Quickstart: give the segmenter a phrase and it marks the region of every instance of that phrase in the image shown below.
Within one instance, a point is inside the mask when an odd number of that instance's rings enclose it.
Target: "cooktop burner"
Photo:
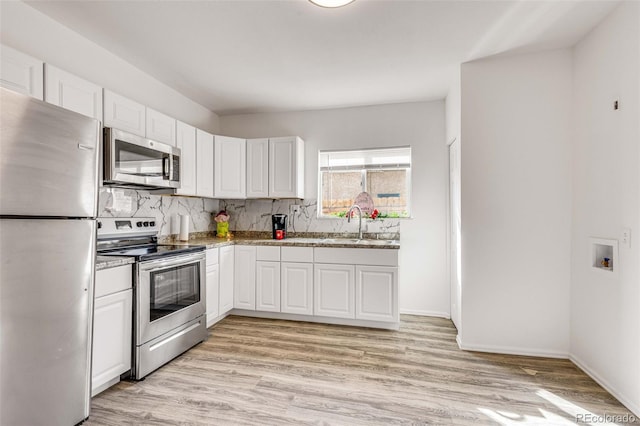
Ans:
[[[100,252],[99,255],[116,256],[127,256],[134,257],[138,260],[148,260],[160,257],[164,257],[172,255],[176,255],[193,252],[201,251],[205,250],[206,246],[190,245],[150,245],[140,247],[122,248],[105,252]]]

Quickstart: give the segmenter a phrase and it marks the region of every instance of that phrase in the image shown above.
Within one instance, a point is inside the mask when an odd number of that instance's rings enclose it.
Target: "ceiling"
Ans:
[[[606,1],[543,1],[521,0],[502,1],[358,0],[346,7],[335,9],[320,8],[305,0],[124,1],[26,1],[30,5],[105,48],[174,89],[220,115],[243,113],[318,109],[440,99],[444,98],[460,63],[495,54],[566,47],[573,45],[610,12],[618,2]]]

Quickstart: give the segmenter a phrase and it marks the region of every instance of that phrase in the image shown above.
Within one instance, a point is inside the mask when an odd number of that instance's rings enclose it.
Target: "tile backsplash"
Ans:
[[[175,222],[178,215],[185,214],[190,215],[190,232],[198,232],[213,231],[215,227],[211,214],[218,212],[218,200],[190,197],[155,195],[147,192],[117,188],[101,188],[99,194],[99,210],[98,215],[102,217],[155,217],[160,225],[159,235],[164,236],[178,233]]]
[[[283,213],[288,215],[288,229],[290,233],[298,232],[309,233],[357,233],[358,227],[357,218],[348,223],[346,219],[318,219],[317,214],[317,200],[217,200],[204,198],[156,195],[147,192],[117,188],[101,188],[99,195],[99,217],[155,217],[160,225],[160,237],[178,233],[176,222],[177,215],[186,214],[190,216],[190,232],[215,232],[215,223],[212,215],[225,208],[230,215],[230,230],[235,231],[271,231],[271,214]],[[374,220],[363,220],[363,233],[378,234],[385,238],[398,238],[400,231],[400,219],[378,219]],[[300,204],[300,211],[293,216],[289,210],[291,204]]]
[[[317,218],[317,199],[308,200],[220,200],[220,209],[226,209],[230,216],[230,229],[238,231],[271,231],[271,214],[283,213],[288,215],[288,232],[357,233],[358,229],[358,219],[353,220],[349,224],[345,218]],[[400,231],[400,219],[378,219],[374,220],[363,220],[363,232],[390,235],[382,238],[397,238]],[[300,211],[294,215],[290,213],[290,207],[293,203],[300,205]]]

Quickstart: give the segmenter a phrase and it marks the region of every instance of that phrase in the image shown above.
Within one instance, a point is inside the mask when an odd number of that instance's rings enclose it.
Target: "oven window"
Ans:
[[[174,267],[150,273],[150,320],[151,322],[196,303],[200,301],[200,263],[193,263],[187,265]]]
[[[115,150],[115,166],[120,173],[141,176],[163,176],[164,156],[166,155],[161,152],[122,141],[118,139]]]

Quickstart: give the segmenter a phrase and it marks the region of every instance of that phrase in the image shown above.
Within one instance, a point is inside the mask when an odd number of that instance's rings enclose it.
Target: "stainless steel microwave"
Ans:
[[[140,137],[117,129],[104,127],[104,185],[109,185],[129,188],[150,190],[157,189],[180,189],[180,149],[167,144]]]

